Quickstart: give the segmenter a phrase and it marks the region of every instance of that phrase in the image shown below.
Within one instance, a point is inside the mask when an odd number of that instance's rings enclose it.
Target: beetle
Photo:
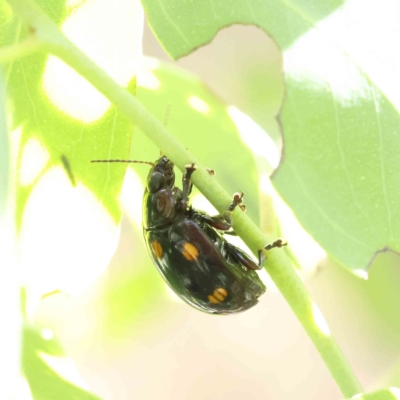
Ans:
[[[150,257],[164,279],[181,299],[198,310],[212,314],[233,314],[249,309],[258,303],[258,298],[267,290],[255,271],[261,269],[267,250],[287,245],[281,238],[259,250],[259,261],[258,266],[244,251],[233,245],[224,238],[224,233],[235,234],[232,230],[233,212],[237,206],[244,209],[242,204],[243,192],[235,193],[231,203],[222,215],[213,216],[190,207],[189,198],[193,185],[190,178],[197,167],[193,164],[186,165],[182,180],[182,190],[175,186],[174,163],[164,155],[157,159],[154,163],[141,161],[125,160],[92,160],[92,162],[139,162],[151,165],[143,198],[143,234]]]

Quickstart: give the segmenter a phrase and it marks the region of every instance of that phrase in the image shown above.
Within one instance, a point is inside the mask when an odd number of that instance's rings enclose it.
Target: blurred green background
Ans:
[[[63,23],[63,31],[123,86],[127,87],[203,164],[217,171],[215,177],[228,192],[244,190],[248,216],[261,228],[289,238],[288,252],[366,391],[389,386],[400,386],[399,256],[385,247],[397,248],[397,179],[398,152],[396,99],[380,77],[388,77],[382,64],[377,75],[365,68],[377,65],[356,59],[358,52],[339,36],[351,25],[357,45],[357,29],[383,8],[356,6],[357,24],[342,25],[340,32],[330,25],[330,15],[355,16],[349,1],[344,15],[340,0],[327,3],[298,0],[299,10],[280,2],[273,13],[252,14],[241,4],[227,16],[249,23],[262,19],[285,51],[286,89],[283,83],[282,56],[275,42],[256,27],[236,25],[222,30],[211,43],[173,64],[145,24],[143,50],[153,68],[132,78],[141,59],[143,13],[139,2],[98,0],[88,1],[39,0],[40,5],[57,24]],[[175,399],[305,399],[338,399],[342,397],[319,355],[264,270],[260,274],[270,288],[257,306],[245,313],[228,317],[213,317],[189,308],[168,289],[150,261],[143,242],[140,219],[143,188],[149,166],[136,165],[125,172],[125,165],[91,164],[91,159],[126,158],[155,161],[160,150],[121,113],[56,58],[37,53],[5,65],[0,77],[2,91],[7,82],[9,98],[0,97],[9,116],[9,138],[2,123],[2,172],[10,158],[11,193],[15,190],[16,225],[21,269],[5,269],[2,294],[7,300],[21,274],[23,282],[22,309],[25,317],[23,326],[22,369],[30,385],[30,390],[23,379],[19,398],[24,399]],[[336,264],[291,220],[280,219],[279,228],[271,214],[273,189],[268,178],[282,149],[286,163],[275,176],[275,183],[315,235],[343,265]],[[219,6],[205,24],[187,3],[181,3],[188,20],[181,21],[188,38],[200,39],[203,32],[208,35],[226,8],[225,2],[197,3],[197,7]],[[0,0],[1,45],[17,43],[33,33],[14,16],[7,3]],[[1,300],[10,329],[2,341],[4,354],[15,360],[17,318],[16,301]],[[0,256],[13,266],[12,232],[1,228],[1,243],[5,244]],[[192,199],[196,207],[215,213],[195,188]],[[285,98],[283,120],[286,144],[282,140],[278,115]],[[279,218],[286,205],[275,196],[274,206]],[[342,48],[338,58],[332,42],[332,34]],[[369,44],[376,54],[382,49],[370,37]],[[368,266],[362,261],[381,248]],[[264,132],[237,110],[248,114]],[[287,179],[288,168],[298,178]],[[155,3],[155,9],[174,3]],[[8,200],[2,193],[0,208]]]
[[[71,300],[62,293],[47,297],[40,303],[35,319],[36,325],[51,329],[62,342],[68,354],[75,360],[80,374],[91,390],[102,398],[123,400],[184,399],[198,400],[228,398],[232,400],[253,399],[275,399],[334,400],[342,397],[315,349],[279,293],[272,288],[262,298],[258,306],[240,315],[223,318],[201,314],[176,299],[166,287],[147,256],[140,228],[125,214],[122,219],[121,232],[117,250],[107,269],[85,293]],[[366,390],[382,387],[400,385],[399,362],[400,331],[399,304],[400,261],[397,253],[383,252],[373,260],[368,281],[355,277],[328,259],[321,261],[315,270],[307,274],[305,283],[322,311],[340,345]],[[279,127],[274,117],[280,107],[284,91],[281,73],[281,56],[275,44],[260,30],[253,27],[233,26],[220,32],[211,44],[180,60],[176,63],[200,77],[216,95],[247,113],[281,145]],[[130,153],[134,158],[157,158],[158,150],[135,130]],[[171,63],[146,25],[144,39],[144,53]],[[218,147],[209,158],[201,161],[219,172],[219,164],[233,162],[225,157],[224,149]],[[211,139],[199,140],[194,150],[196,154],[207,154],[212,146]],[[242,178],[222,172],[221,180],[228,191]],[[172,103],[167,123],[173,132],[174,125],[179,123],[179,114]],[[257,220],[257,200],[248,211]],[[147,175],[147,167],[141,170],[139,166],[134,168],[142,178]],[[158,117],[163,120],[162,108]]]

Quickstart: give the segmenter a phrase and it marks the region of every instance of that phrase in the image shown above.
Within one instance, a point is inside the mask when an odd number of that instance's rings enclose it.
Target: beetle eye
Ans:
[[[160,172],[156,172],[150,171],[150,172],[147,185],[149,191],[153,193],[160,189],[162,186],[163,180],[163,176]]]

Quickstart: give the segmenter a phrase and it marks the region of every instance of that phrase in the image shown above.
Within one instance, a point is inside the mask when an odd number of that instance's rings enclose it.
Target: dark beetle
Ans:
[[[244,252],[228,242],[223,236],[223,232],[232,234],[232,212],[236,207],[241,205],[243,193],[236,193],[226,212],[222,215],[212,216],[189,207],[189,196],[192,190],[191,175],[196,169],[194,165],[188,165],[182,179],[182,190],[175,186],[174,165],[166,156],[162,156],[153,164],[148,176],[143,201],[143,229],[145,241],[151,258],[165,280],[180,298],[197,309],[212,314],[228,314],[243,311],[257,304],[258,298],[267,290],[254,270],[260,269],[266,256],[266,251],[274,247],[281,247],[286,244],[280,239],[259,251],[259,266]],[[123,162],[123,160],[104,160],[104,162]],[[102,162],[102,160],[95,160],[92,162]]]

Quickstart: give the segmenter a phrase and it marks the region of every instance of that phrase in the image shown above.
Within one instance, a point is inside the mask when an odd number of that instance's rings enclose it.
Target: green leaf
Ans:
[[[39,400],[57,399],[62,400],[99,400],[100,398],[94,394],[87,391],[72,383],[50,366],[51,363],[55,365],[64,363],[64,371],[66,362],[73,362],[65,358],[64,353],[59,343],[53,338],[44,339],[43,334],[52,333],[49,331],[41,331],[37,328],[25,324],[23,331],[22,362],[22,369],[24,374],[27,379],[34,399]],[[67,364],[70,370],[65,372],[75,373],[73,364]]]
[[[89,108],[87,97],[80,98],[80,91],[78,85],[82,85],[82,91],[86,89],[85,83],[75,80],[65,82],[61,81],[71,78],[63,64],[53,58],[40,54],[36,54],[14,63],[9,74],[9,90],[12,101],[12,126],[22,128],[20,163],[20,168],[24,168],[23,151],[29,140],[35,142],[48,156],[40,173],[36,176],[18,186],[17,197],[17,226],[20,227],[26,202],[37,180],[51,167],[62,167],[74,187],[78,181],[93,191],[108,210],[116,222],[120,219],[120,213],[116,198],[121,188],[124,168],[115,168],[107,173],[107,179],[104,179],[104,169],[94,167],[89,161],[94,158],[107,158],[115,154],[128,155],[132,126],[128,119],[112,106],[105,107],[103,115],[99,113],[97,118],[93,118],[85,123],[69,109],[76,104],[83,109],[81,117],[85,118],[85,107]],[[60,15],[65,15],[66,11],[55,7],[50,14],[59,22],[63,21]],[[64,99],[69,96],[68,105],[60,104],[59,99]],[[68,89],[72,84],[77,86],[73,92]],[[110,195],[104,196],[106,190]],[[132,81],[131,90],[135,86]]]
[[[230,2],[226,13],[227,2],[202,3],[181,5],[179,11],[175,8],[176,4],[145,1],[145,7],[154,30],[169,53],[176,58],[211,40],[218,30],[232,23],[254,24],[268,32],[283,50],[286,91],[281,117],[284,143],[284,159],[274,177],[274,185],[292,208],[303,225],[329,254],[348,268],[363,276],[371,260],[377,252],[389,250],[400,251],[400,212],[398,198],[398,168],[400,164],[399,106],[396,70],[400,64],[396,56],[389,64],[380,60],[392,59],[391,45],[381,46],[381,42],[396,44],[391,29],[396,23],[392,16],[398,15],[400,5],[387,2],[386,7],[365,6],[365,2],[347,3],[338,8],[342,4],[312,1],[276,2],[268,7],[264,2]],[[371,36],[371,26],[376,34]]]
[[[383,19],[374,17],[373,10],[366,11],[361,1],[354,6],[345,8],[300,39],[284,53],[287,90],[281,117],[284,132],[285,156],[274,178],[274,184],[293,209],[303,225],[326,250],[333,257],[349,268],[362,276],[376,253],[390,249],[399,252],[400,222],[398,168],[400,164],[399,103],[392,81],[397,75],[378,61],[387,56],[388,48],[376,49],[368,37],[366,27],[375,24],[380,42],[390,41],[391,33]],[[340,27],[350,18],[354,22],[340,32]]]
[[[357,395],[348,400],[352,400],[350,399],[357,400],[398,400],[400,397],[400,389],[393,387],[388,389],[383,389],[370,393]]]
[[[389,248],[399,252],[400,232],[398,228],[400,220],[400,211],[397,204],[398,192],[398,182],[397,169],[400,162],[399,119],[398,113],[382,94],[365,79],[365,86],[368,97],[361,98],[353,106],[333,100],[330,89],[317,93],[306,83],[289,82],[282,118],[284,129],[285,157],[274,178],[274,183],[279,191],[292,207],[302,224],[332,256],[353,270],[366,269],[377,251],[383,251]]]
[[[10,29],[11,25],[12,27],[13,14],[9,5],[9,4],[3,1],[0,1],[0,28],[1,26],[0,33],[0,43],[2,44],[7,43],[7,39]]]
[[[7,200],[9,180],[9,148],[8,133],[6,123],[5,100],[6,89],[4,72],[2,68],[0,68],[0,223],[2,218],[5,208]]]
[[[327,16],[343,4],[343,0],[333,0],[321,2],[308,0],[294,1],[250,0],[246,1],[236,0],[214,0],[205,2],[200,0],[188,2],[177,0],[169,1],[141,0],[150,25],[165,50],[175,59],[186,55],[198,47],[210,42],[220,29],[237,23],[256,25],[272,36],[282,48],[287,48],[300,36],[306,32],[318,21]]]
[[[92,164],[91,159],[128,158],[133,126],[131,121],[83,78],[56,57],[40,53],[36,53],[9,64],[7,71],[11,136],[19,146],[16,176],[16,220],[21,242],[21,266],[27,280],[28,308],[29,314],[44,294],[57,290],[76,295],[104,270],[115,248],[118,234],[117,224],[121,216],[119,198],[126,165],[111,166],[104,164]],[[136,85],[134,75],[142,56],[141,47],[143,16],[139,3],[128,0],[121,0],[118,7],[107,1],[84,2],[67,10],[63,1],[45,1],[44,8],[62,30],[119,83],[133,93]],[[19,34],[15,34],[14,42],[20,43],[34,35],[26,26],[22,26]],[[15,27],[9,27],[10,32],[17,32],[20,22],[14,20]]]
[[[82,52],[77,49],[56,30],[39,9],[35,8],[33,3],[29,0],[11,0],[16,11],[29,23],[39,21],[38,31],[43,28],[44,33],[52,33],[57,36],[56,43],[47,43],[47,46],[64,60],[81,72],[85,77],[130,115],[145,132],[157,142],[161,141],[161,146],[167,154],[171,152],[171,159],[183,170],[185,165],[192,156],[184,150],[184,147],[163,129],[161,124],[156,120],[131,96],[117,85]],[[360,392],[359,385],[339,348],[331,336],[317,326],[316,319],[318,314],[299,278],[289,266],[282,251],[271,256],[268,267],[272,276],[312,339],[344,394],[349,395]],[[204,170],[200,170],[194,180],[220,210],[222,201],[227,202],[227,196],[222,189]],[[254,249],[259,246],[262,236],[269,239],[270,235],[263,235],[250,220],[237,210],[236,214],[238,218],[238,232],[248,232],[246,239]],[[221,202],[214,198],[219,197]],[[215,197],[210,192],[215,192]],[[174,154],[174,146],[177,150]],[[72,53],[68,54],[70,49]],[[24,7],[27,3],[28,7]]]
[[[168,128],[202,164],[212,169],[216,172],[215,178],[232,194],[239,190],[245,192],[245,201],[249,215],[257,224],[259,220],[258,205],[258,174],[252,153],[243,143],[238,129],[233,122],[229,113],[227,105],[213,93],[196,77],[178,67],[169,65],[154,60],[148,63],[154,65],[146,74],[138,76],[137,99],[161,121],[165,120]],[[159,155],[158,149],[154,147],[144,135],[138,133],[134,135],[131,155],[133,159],[149,160],[154,161]],[[148,169],[136,166],[134,170],[141,171],[141,177],[147,176]]]

